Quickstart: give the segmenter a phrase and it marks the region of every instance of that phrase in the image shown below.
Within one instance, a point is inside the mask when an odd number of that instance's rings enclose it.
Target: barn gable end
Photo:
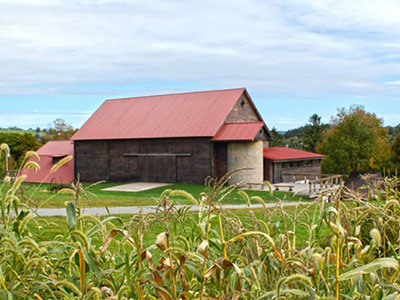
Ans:
[[[255,140],[263,140],[265,145],[264,146],[266,149],[268,146],[268,141],[272,138],[268,128],[266,127],[264,122],[249,94],[245,90],[237,101],[225,120],[225,123],[240,123],[259,122],[263,122],[264,126],[262,130],[256,136]]]
[[[257,115],[251,100],[249,98],[244,92],[236,102],[233,108],[225,120],[226,123],[236,123],[255,122],[259,122],[263,120]]]

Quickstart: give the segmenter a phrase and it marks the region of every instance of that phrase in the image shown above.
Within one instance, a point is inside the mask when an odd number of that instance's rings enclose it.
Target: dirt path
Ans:
[[[156,206],[128,206],[124,207],[108,207],[110,214],[127,214],[148,213],[155,212],[157,208]],[[35,211],[38,215],[46,217],[51,216],[66,216],[66,208],[41,208]],[[101,216],[108,215],[106,208],[102,207],[93,207],[89,208],[83,208],[83,214],[88,215],[94,215]],[[222,206],[226,209],[245,209],[250,208],[245,204],[235,205],[231,205],[227,204]],[[309,203],[297,202],[283,202],[282,205],[285,206],[295,206],[301,204],[307,204]],[[194,205],[190,207],[190,211],[198,211],[200,207],[198,205]],[[266,205],[271,208],[277,205],[279,203],[276,202],[272,203],[267,203]],[[250,207],[251,208],[261,208],[264,207],[260,204],[255,204]],[[185,207],[185,205],[176,205],[177,208],[181,207]]]

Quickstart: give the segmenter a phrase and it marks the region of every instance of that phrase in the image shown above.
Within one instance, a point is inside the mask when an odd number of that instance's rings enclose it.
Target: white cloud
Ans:
[[[11,5],[15,6],[24,5],[33,6],[50,5],[54,5],[62,3],[60,2],[62,1],[54,0],[0,0],[0,4]]]
[[[290,116],[288,117],[271,117],[267,120],[272,124],[280,124],[278,125],[283,126],[287,127],[287,126],[291,127],[295,127],[303,125],[306,121],[304,117],[294,116]]]
[[[254,0],[218,1],[130,1],[126,0],[94,1],[0,0],[0,94],[57,93],[75,85],[95,84],[100,92],[103,84],[132,84],[145,81],[171,81],[200,83],[217,87],[245,86],[262,92],[267,95],[310,96],[338,93],[364,97],[393,95],[392,87],[382,83],[384,78],[400,78],[400,61],[398,54],[400,43],[400,5],[398,1],[326,0],[305,0],[301,2],[289,0],[259,1]]]
[[[398,81],[390,81],[384,83],[387,85],[389,85],[400,86],[400,80],[396,80]]]

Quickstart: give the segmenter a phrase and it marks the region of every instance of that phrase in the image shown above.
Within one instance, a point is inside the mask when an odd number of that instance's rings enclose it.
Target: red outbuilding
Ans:
[[[298,177],[305,177],[309,178],[316,177],[321,175],[321,161],[326,156],[319,154],[302,150],[283,147],[272,147],[263,149],[264,163],[264,179],[274,183],[284,182],[286,180],[293,181],[293,178]]]
[[[32,170],[23,170],[22,173],[28,175],[25,182],[36,183],[45,183],[68,184],[72,183],[74,180],[74,164],[72,160],[65,164],[56,171],[51,173],[51,167],[59,161],[69,155],[73,155],[74,150],[74,146],[72,141],[49,141],[37,151],[37,153],[41,159],[37,162],[41,168],[36,173]],[[36,161],[34,158],[31,159]]]

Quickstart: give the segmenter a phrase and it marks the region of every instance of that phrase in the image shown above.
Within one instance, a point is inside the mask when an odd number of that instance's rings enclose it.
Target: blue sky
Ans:
[[[303,125],[312,113],[319,113],[327,123],[338,108],[359,104],[384,119],[386,125],[397,125],[400,121],[400,0],[375,1],[359,0],[316,0],[179,1],[152,0],[144,1],[112,0],[0,0],[0,127],[16,126],[25,128],[46,127],[56,118],[62,118],[78,128],[105,99],[176,92],[243,87],[247,88],[268,126],[284,130]]]

